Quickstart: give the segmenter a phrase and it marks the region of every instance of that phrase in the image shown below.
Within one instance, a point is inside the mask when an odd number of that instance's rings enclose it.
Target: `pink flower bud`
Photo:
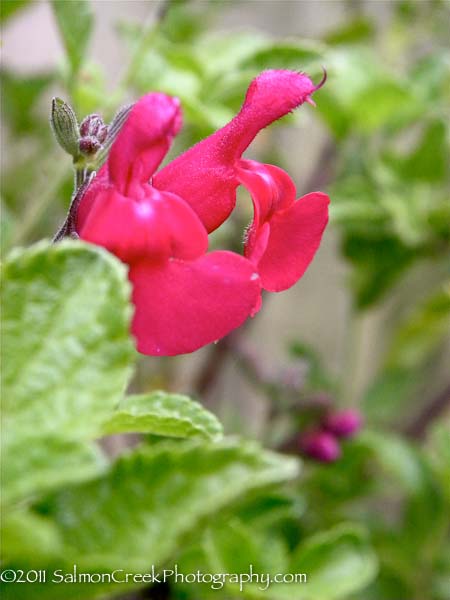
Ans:
[[[341,453],[340,447],[338,441],[332,434],[325,431],[316,430],[307,433],[301,437],[300,444],[300,448],[304,454],[321,462],[334,462],[340,457]]]
[[[343,438],[352,436],[359,431],[363,423],[362,415],[357,411],[353,409],[348,409],[341,411],[328,414],[325,418],[322,424],[325,430],[339,437]]]
[[[91,136],[87,136],[80,139],[79,144],[79,148],[80,152],[84,155],[90,156],[96,153],[100,149],[101,145],[97,138]]]
[[[104,122],[100,115],[96,114],[91,114],[84,118],[80,125],[80,133],[82,137],[91,136],[96,136],[101,128],[104,127]]]

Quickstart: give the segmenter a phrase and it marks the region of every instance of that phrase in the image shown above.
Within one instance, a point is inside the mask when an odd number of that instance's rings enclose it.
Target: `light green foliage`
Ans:
[[[31,0],[4,0],[1,5],[0,12],[1,22],[5,21],[15,14],[19,10],[29,4]]]
[[[17,500],[59,484],[92,476],[100,467],[98,453],[82,441],[96,436],[102,423],[121,398],[131,372],[131,361],[134,355],[128,332],[130,313],[128,302],[129,287],[125,278],[125,269],[115,258],[100,249],[77,242],[66,242],[53,246],[43,242],[26,250],[17,249],[6,259],[2,269],[2,367],[3,451],[5,488],[2,501]]]
[[[145,572],[152,563],[159,567],[172,558],[185,536],[191,536],[200,523],[254,489],[294,478],[298,473],[298,461],[262,450],[256,443],[229,441],[214,443],[223,431],[216,417],[185,396],[160,392],[123,398],[134,353],[128,331],[131,311],[125,267],[104,250],[80,242],[67,241],[54,245],[43,242],[28,249],[17,249],[6,259],[2,272],[2,328],[4,353],[2,375],[3,407],[2,500],[4,504],[2,530],[4,564],[10,568],[59,569],[70,571],[74,563],[87,572],[102,572],[117,568]],[[109,464],[91,439],[118,432],[143,432],[155,435],[198,439],[144,444]],[[60,598],[61,588],[56,585],[34,583],[29,585],[6,585],[4,598]],[[122,592],[124,588],[113,585],[73,586],[63,589],[66,598],[93,597],[106,591]]]
[[[2,301],[3,346],[7,351],[2,366],[3,403],[6,422],[12,438],[20,434],[23,440],[37,436],[56,435],[72,439],[91,436],[121,398],[130,375],[133,352],[128,333],[131,310],[128,304],[129,286],[125,278],[125,268],[120,262],[101,249],[78,242],[65,242],[52,246],[45,242],[25,250],[17,250],[6,260],[3,268]]]
[[[214,440],[222,436],[222,426],[214,415],[205,410],[200,404],[181,394],[170,394],[163,392],[154,392],[150,394],[144,394],[124,397],[118,408],[102,426],[102,430],[105,435],[121,433],[139,432],[172,437],[198,437]]]
[[[350,594],[366,587],[375,577],[377,570],[377,559],[369,543],[366,531],[361,527],[346,524],[306,537],[290,551],[287,532],[295,532],[299,517],[304,512],[295,501],[260,492],[256,497],[233,510],[232,515],[226,513],[206,531],[202,539],[198,540],[196,545],[184,552],[180,559],[183,570],[187,572],[201,568],[203,572],[222,573],[248,573],[250,564],[254,573],[266,576],[266,581],[246,581],[241,592],[239,583],[227,581],[224,588],[226,594],[241,595],[245,598],[267,598],[275,600],[287,600],[291,598],[302,600],[319,600],[323,598],[346,598]],[[210,598],[215,594],[204,584],[195,587],[195,598]],[[273,578],[281,574],[297,574],[297,581],[275,582]],[[267,576],[273,581],[267,586]],[[182,588],[188,592],[188,585]]]
[[[66,51],[72,74],[72,76],[77,74],[86,53],[93,24],[93,17],[91,9],[90,2],[83,0],[72,0],[69,2],[57,0],[52,0],[52,5],[54,13]]]
[[[410,401],[415,389],[421,382],[422,373],[426,370],[430,358],[450,335],[450,290],[447,284],[425,299],[421,304],[417,305],[403,321],[399,323],[393,334],[390,346],[387,352],[383,368],[367,392],[365,399],[365,408],[370,415],[381,421],[395,417]]]
[[[365,532],[356,526],[342,524],[332,530],[315,535],[309,539],[296,550],[292,559],[290,568],[293,573],[300,569],[309,574],[308,581],[304,595],[305,600],[326,598],[331,600],[341,598],[346,598],[349,594],[367,586],[375,576],[377,569],[377,559],[370,546]]]
[[[256,444],[228,441],[218,444],[201,444],[193,442],[166,442],[136,450],[120,458],[104,475],[89,483],[61,491],[48,499],[40,508],[45,516],[41,525],[41,535],[47,538],[50,552],[32,555],[33,540],[29,541],[23,554],[18,556],[15,544],[7,567],[26,567],[30,560],[35,568],[62,568],[70,572],[76,562],[80,572],[109,572],[116,568],[134,572],[147,572],[151,563],[160,568],[171,557],[183,539],[195,538],[194,532],[202,520],[220,513],[221,509],[250,491],[273,483],[291,479],[298,474],[298,461],[262,451]],[[50,585],[5,587],[5,598],[59,598],[62,586]],[[65,598],[93,597],[108,590],[122,594],[125,585],[91,585],[65,585]],[[38,530],[35,541],[40,539]]]

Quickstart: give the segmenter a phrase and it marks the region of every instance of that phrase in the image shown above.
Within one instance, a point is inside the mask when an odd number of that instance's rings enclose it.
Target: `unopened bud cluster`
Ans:
[[[354,435],[361,429],[363,422],[361,414],[355,410],[350,409],[346,410],[326,413],[315,427],[302,434],[299,439],[299,447],[301,452],[307,456],[320,462],[335,462],[341,455],[340,439],[350,437]]]
[[[108,129],[100,115],[96,114],[89,115],[81,122],[79,130],[80,133],[79,146],[80,153],[87,156],[95,155],[102,146],[105,141],[108,134]]]
[[[91,114],[84,118],[80,125],[79,125],[75,114],[71,106],[59,98],[54,98],[52,104],[51,119],[51,124],[56,138],[61,147],[73,157],[75,163],[82,157],[89,159],[94,157],[102,147],[108,135],[108,128],[99,114]]]

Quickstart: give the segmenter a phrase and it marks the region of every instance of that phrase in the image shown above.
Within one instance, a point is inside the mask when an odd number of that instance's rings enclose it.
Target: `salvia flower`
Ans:
[[[230,123],[177,158],[155,174],[181,126],[181,112],[178,100],[161,93],[147,94],[135,104],[111,148],[107,161],[89,186],[78,207],[75,221],[76,231],[82,239],[105,247],[129,265],[129,277],[132,283],[135,310],[132,328],[140,352],[151,355],[174,355],[193,351],[227,334],[260,309],[262,289],[278,291],[291,287],[302,275],[315,254],[328,218],[328,197],[318,191],[296,200],[295,187],[289,176],[279,168],[241,159],[243,153],[260,130],[306,101],[311,101],[311,95],[317,88],[305,74],[281,70],[263,72],[251,83],[241,110]],[[254,205],[254,218],[247,234],[243,256],[229,251],[208,251],[208,233],[220,226],[232,212],[236,201],[236,188],[241,184],[249,189]]]

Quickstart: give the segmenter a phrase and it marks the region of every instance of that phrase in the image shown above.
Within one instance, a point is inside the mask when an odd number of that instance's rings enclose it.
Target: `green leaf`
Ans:
[[[107,566],[118,566],[139,569],[152,564],[161,564],[172,555],[182,535],[186,534],[198,524],[199,519],[212,515],[250,490],[276,482],[291,479],[297,475],[298,465],[296,460],[263,451],[255,444],[241,444],[231,441],[208,445],[189,442],[163,442],[150,448],[141,448],[119,459],[106,475],[94,481],[60,493],[53,498],[47,511],[55,520],[67,544],[87,558],[94,556]],[[113,548],[110,540],[115,539]]]
[[[4,22],[12,16],[19,10],[25,7],[32,2],[30,0],[2,0],[0,12],[0,22]]]
[[[56,19],[71,69],[72,75],[76,75],[80,67],[85,55],[93,25],[93,16],[89,0],[72,0],[68,1],[52,0],[53,11]]]
[[[388,159],[398,171],[401,176],[407,180],[411,179],[438,182],[448,176],[448,155],[449,151],[447,139],[447,129],[444,121],[436,120],[428,124],[424,130],[418,144],[411,153],[405,156],[388,155]]]
[[[381,127],[396,128],[415,119],[422,114],[424,106],[406,79],[402,82],[398,76],[387,71],[374,52],[362,46],[332,48],[322,60],[330,73],[326,86],[320,91],[319,114],[323,117],[337,137],[341,138],[358,131],[364,134],[372,134]]]
[[[287,545],[280,537],[258,529],[248,527],[240,520],[232,518],[226,522],[213,527],[206,532],[203,544],[205,556],[209,567],[208,571],[215,573],[228,573],[245,574],[249,572],[250,566],[254,573],[260,573],[272,577],[279,573],[287,573],[288,554]],[[254,581],[244,583],[241,590],[240,583],[232,582],[225,582],[225,588],[233,595],[242,593],[244,597],[259,598],[276,598],[276,590],[279,586],[275,585],[266,590],[263,583]],[[266,552],[269,547],[271,552]]]
[[[417,387],[422,381],[422,373],[420,369],[386,368],[377,376],[367,391],[363,399],[364,411],[369,418],[376,420],[377,423],[391,423],[397,417],[404,419],[404,410],[409,406],[411,398],[414,398]]]
[[[366,18],[359,17],[348,23],[338,29],[334,30],[327,34],[325,39],[327,43],[332,45],[351,44],[365,42],[372,39],[376,32],[374,22]]]
[[[32,563],[36,556],[36,548],[39,548],[40,556],[45,556],[60,555],[63,549],[61,543],[55,524],[45,517],[29,511],[20,510],[3,516],[1,525],[2,554],[7,553],[8,561],[17,560],[21,561],[28,559]]]
[[[300,588],[302,592],[301,598],[307,600],[332,600],[340,598],[345,598],[350,594],[363,590],[374,578],[377,572],[377,558],[370,546],[365,530],[351,524],[340,525],[329,531],[318,534],[306,540],[300,546],[293,557],[289,569],[290,573],[302,572],[307,574],[307,584]],[[293,586],[286,585],[286,593]],[[285,598],[293,597],[285,594]]]
[[[414,565],[413,560],[426,561],[436,550],[436,541],[442,537],[443,528],[447,518],[447,508],[445,504],[444,492],[426,456],[419,450],[408,444],[400,438],[371,431],[367,431],[360,435],[360,443],[370,450],[375,459],[385,472],[389,474],[395,484],[393,490],[397,495],[403,491],[405,495],[402,517],[402,526],[397,544],[401,538],[401,543],[409,554],[409,562]]]
[[[429,297],[416,308],[400,326],[395,333],[387,358],[387,363],[389,367],[413,369],[418,367],[429,357],[431,352],[450,334],[450,283]]]
[[[150,564],[158,568],[166,564],[186,543],[187,536],[196,539],[201,533],[201,522],[208,518],[214,519],[227,506],[252,491],[274,483],[294,478],[298,473],[298,461],[262,450],[258,445],[228,440],[215,445],[190,441],[164,442],[148,447],[141,447],[122,457],[110,467],[109,472],[93,481],[59,492],[40,505],[39,509],[56,527],[56,536],[64,548],[56,564],[41,555],[37,546],[32,568],[58,568],[71,572],[75,563],[80,572],[109,572],[115,568],[130,572],[148,572]],[[32,599],[79,599],[104,594],[108,591],[123,593],[125,586],[121,584],[65,585],[63,591],[61,585],[49,583],[41,586],[33,585],[6,586],[3,598],[17,600]],[[9,560],[8,549],[4,548],[5,564],[10,568],[25,568],[29,560]],[[27,556],[34,550],[28,547]]]
[[[2,362],[3,426],[4,463],[7,467],[11,496],[46,488],[57,483],[58,478],[63,482],[70,480],[80,471],[91,475],[97,461],[90,449],[79,445],[83,441],[97,436],[101,425],[121,399],[129,378],[134,352],[129,334],[130,307],[128,303],[129,287],[124,266],[110,254],[96,247],[79,242],[68,242],[53,245],[43,242],[27,249],[18,249],[8,256],[2,268],[1,300],[3,309],[1,317],[3,358]],[[68,468],[63,467],[64,460],[68,460]]]
[[[244,597],[253,598],[267,598],[271,600],[289,600],[293,598],[301,600],[331,600],[347,598],[349,594],[363,590],[374,578],[377,571],[377,559],[368,541],[365,531],[354,524],[345,524],[306,539],[297,549],[289,561],[285,545],[279,537],[270,534],[248,529],[241,523],[233,520],[227,524],[210,531],[206,536],[205,553],[209,560],[211,572],[230,573],[248,573],[250,563],[254,573],[270,574],[272,581],[262,581],[244,584],[242,590]],[[293,578],[284,582],[275,582],[272,578],[281,573]],[[239,584],[228,583],[228,589],[236,594],[240,592]]]
[[[311,64],[317,65],[323,58],[325,47],[316,42],[303,43],[286,41],[282,43],[272,44],[263,49],[257,50],[253,55],[247,56],[241,64],[242,68],[250,68],[258,70],[273,68],[281,69],[302,70]]]
[[[418,394],[429,362],[435,352],[448,336],[450,332],[450,286],[444,286],[427,298],[412,311],[397,327],[393,334],[390,346],[386,353],[385,364],[365,395],[364,402],[366,413],[379,422],[387,422],[399,416],[404,422],[404,410]]]
[[[198,403],[183,395],[177,394],[170,394],[162,391],[158,391],[150,394],[135,395],[126,397],[121,402],[117,411],[103,424],[103,431],[105,435],[137,432],[163,436],[178,437],[192,437],[196,436],[213,440],[222,437],[223,427],[214,415],[205,409]]]
[[[46,134],[50,132],[47,117],[39,119],[36,108],[40,97],[52,82],[54,78],[52,74],[42,74],[26,77],[21,77],[14,73],[4,70],[1,71],[2,91],[2,110],[4,118],[9,127],[16,132],[21,133],[27,132],[28,133],[41,129],[45,126]]]
[[[24,440],[20,438],[16,441],[10,441],[2,459],[2,504],[8,505],[21,499],[31,497],[37,493],[43,493],[57,487],[92,478],[98,475],[106,466],[106,460],[95,446],[85,443],[60,440],[54,437],[34,439],[31,448],[24,449]]]
[[[415,250],[406,247],[393,235],[378,236],[372,239],[367,236],[354,235],[344,238],[343,245],[343,255],[350,260],[354,267],[351,279],[351,284],[354,289],[356,304],[359,309],[365,309],[380,301],[411,264],[418,254]]]

